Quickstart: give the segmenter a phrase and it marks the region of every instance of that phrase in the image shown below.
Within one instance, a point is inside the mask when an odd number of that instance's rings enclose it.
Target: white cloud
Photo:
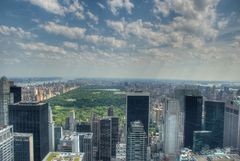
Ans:
[[[36,42],[38,43],[17,43],[18,46],[25,50],[37,51],[42,52],[51,53],[49,54],[53,53],[56,53],[65,55],[66,53],[66,52],[63,48],[56,46],[48,45],[44,43],[40,42]]]
[[[77,50],[79,47],[77,43],[65,41],[63,44],[64,46],[68,48]]]
[[[89,11],[85,14],[89,15],[87,16],[94,21],[96,22],[94,23],[98,23],[98,19],[99,20],[97,16],[96,16],[92,13]]]
[[[168,5],[170,5],[168,1],[154,0],[154,5],[153,12],[154,14],[158,14],[160,13],[165,17],[169,15],[170,11],[170,6]]]
[[[107,3],[110,8],[111,12],[115,15],[119,14],[118,13],[118,9],[119,10],[123,8],[125,8],[130,15],[132,12],[133,7],[134,9],[134,4],[129,0],[108,0]]]
[[[99,3],[96,4],[102,9],[105,9],[105,6],[103,4]]]
[[[64,8],[59,4],[58,0],[30,0],[30,3],[34,5],[38,6],[42,8],[48,12],[53,13],[59,15],[64,15]]]
[[[32,32],[27,32],[22,29],[23,28],[18,27],[14,27],[10,26],[0,25],[0,34],[8,36],[16,36],[22,38],[28,38],[35,37],[37,36],[31,33]]]
[[[98,35],[86,35],[85,40],[87,40],[89,42],[96,44],[96,45],[101,44],[117,48],[121,48],[127,45],[127,43],[125,41],[117,39],[113,37],[106,37]]]
[[[71,27],[58,24],[57,24],[53,22],[49,22],[49,23],[42,25],[41,26],[43,29],[50,33],[53,33],[57,35],[62,35],[72,39],[79,39],[84,37],[86,30],[85,28],[75,27]]]

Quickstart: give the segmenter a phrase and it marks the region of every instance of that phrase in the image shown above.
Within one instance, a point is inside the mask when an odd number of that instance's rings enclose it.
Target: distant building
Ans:
[[[108,116],[114,116],[113,106],[110,106],[108,109]]]
[[[13,126],[0,125],[0,161],[14,161],[14,145],[13,130]]]
[[[200,152],[204,149],[209,149],[211,145],[212,133],[211,131],[194,131],[193,144],[193,151],[196,152]]]
[[[22,88],[14,85],[15,86],[10,86],[10,93],[13,93],[13,99],[14,103],[21,102],[22,98],[21,99],[22,96],[21,91],[22,93]]]
[[[105,118],[100,120],[100,131],[99,136],[100,134],[99,141],[99,159],[105,161],[111,161],[111,155],[112,139],[111,137],[112,133],[112,127],[111,118]]]
[[[76,125],[75,116],[75,111],[73,110],[69,112],[69,115],[66,119],[65,128],[66,130],[75,131],[75,123]]]
[[[14,132],[23,133],[32,133],[33,135],[34,149],[34,161],[40,161],[48,154],[49,150],[49,125],[48,121],[49,113],[48,104],[46,103],[23,103],[19,102],[21,103],[17,103],[10,105],[9,106],[9,121],[10,125],[13,125]]]
[[[77,153],[61,152],[50,152],[50,154],[49,152],[47,156],[46,154],[46,157],[41,161],[86,161],[85,158],[85,154],[83,153]]]
[[[14,133],[14,161],[34,161],[33,142],[33,135],[30,133]]]
[[[76,124],[76,132],[91,132],[91,124],[86,122],[83,122]]]
[[[224,118],[225,104],[224,102],[216,101],[205,101],[205,120],[204,124],[205,126],[205,130],[210,131],[212,131],[212,136],[210,148],[223,148],[224,126]]]
[[[126,154],[126,161],[147,161],[147,136],[145,130],[144,132],[144,127],[142,123],[139,121],[135,121],[133,122],[132,122],[128,132],[127,143]]]
[[[126,119],[126,125],[127,123],[126,129],[127,135],[131,125],[131,122],[136,121],[141,121],[143,125],[144,129],[144,130],[146,133],[148,139],[149,118],[149,96],[150,98],[149,93],[139,92],[136,92],[132,93],[127,93],[127,98]]]
[[[186,147],[192,149],[193,143],[193,137],[194,131],[200,131],[202,128],[202,119],[203,109],[202,104],[203,106],[203,100],[202,96],[185,96],[185,112],[184,131],[184,147]]]
[[[181,136],[179,136],[180,128],[179,130],[180,124],[180,106],[178,101],[176,100],[167,100],[165,108],[164,134],[164,153],[168,155],[171,155],[176,156],[180,150],[181,144],[179,137]]]
[[[58,146],[58,150],[61,152],[77,153],[81,152],[79,150],[79,138],[78,134],[74,132],[74,133],[71,132],[66,134],[60,139],[60,142]]]
[[[2,77],[0,80],[0,125],[8,125],[9,121],[8,110],[8,105],[13,102],[13,95],[10,94],[10,85],[8,79],[6,77]]]
[[[86,153],[85,154],[85,160],[88,161],[92,161],[93,159],[93,143],[92,145],[93,141],[92,143],[93,139],[93,133],[78,133],[79,137],[79,146],[80,152]]]
[[[63,128],[60,126],[55,126],[54,128],[54,132],[55,146],[55,151],[58,151],[58,146],[60,142],[60,140],[63,136]]]

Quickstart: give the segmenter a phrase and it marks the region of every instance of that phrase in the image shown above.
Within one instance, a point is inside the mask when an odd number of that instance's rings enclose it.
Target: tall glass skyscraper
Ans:
[[[13,130],[13,126],[0,125],[0,161],[14,161],[14,143]]]
[[[202,114],[203,109],[202,104],[203,104],[203,100],[202,96],[185,96],[185,112],[184,131],[184,147],[186,147],[192,149],[193,143],[193,137],[194,131],[200,131],[202,128]]]
[[[34,149],[34,161],[40,161],[48,154],[49,150],[49,136],[48,115],[49,117],[48,111],[49,113],[48,104],[46,103],[17,103],[15,104],[9,105],[9,121],[10,125],[13,125],[14,132],[25,133],[32,133],[33,135]]]
[[[224,116],[225,104],[224,102],[216,101],[205,101],[205,130],[212,131],[211,148],[223,148],[224,126]]]
[[[127,119],[126,123],[127,123],[126,129],[127,135],[132,122],[137,121],[139,121],[142,123],[145,133],[146,131],[147,139],[148,137],[149,119],[149,97],[150,97],[149,93],[139,92],[135,92],[133,93],[128,93],[126,98],[127,100],[127,105],[126,109]]]

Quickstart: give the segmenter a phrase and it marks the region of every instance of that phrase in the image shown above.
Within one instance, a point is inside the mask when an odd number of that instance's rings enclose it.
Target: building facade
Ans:
[[[13,130],[13,126],[1,125],[0,126],[0,161],[14,161],[14,145]]]
[[[14,160],[17,161],[34,161],[33,144],[33,135],[30,133],[14,133]]]
[[[34,151],[34,161],[40,161],[48,154],[49,150],[49,132],[48,115],[49,117],[48,111],[49,113],[48,104],[46,103],[23,103],[19,102],[21,103],[17,103],[10,105],[9,106],[9,121],[10,125],[13,125],[14,131],[14,132],[23,133],[33,133]]]

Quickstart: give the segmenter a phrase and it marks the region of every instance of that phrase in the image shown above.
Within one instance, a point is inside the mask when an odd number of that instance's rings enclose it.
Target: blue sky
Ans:
[[[74,77],[109,77],[132,78],[187,79],[200,80],[240,80],[239,70],[240,66],[240,0],[234,0],[84,0],[0,0],[0,75],[13,76],[51,76]]]

